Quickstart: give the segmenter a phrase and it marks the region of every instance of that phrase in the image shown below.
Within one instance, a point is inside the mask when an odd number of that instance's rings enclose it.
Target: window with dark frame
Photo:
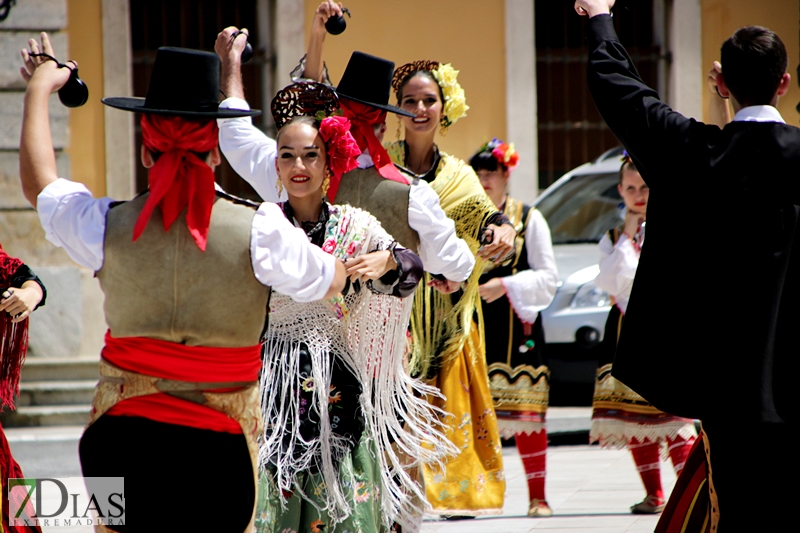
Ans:
[[[539,187],[541,191],[568,171],[595,158],[619,143],[601,118],[589,93],[586,79],[587,59],[584,32],[585,18],[575,16],[573,1],[536,0],[535,6],[538,121]],[[619,2],[615,14],[615,24],[621,42],[626,48],[644,82],[652,87],[658,87],[658,70],[661,48],[655,44],[653,1],[630,1],[623,4]]]
[[[256,53],[253,59],[241,67],[246,97],[251,107],[264,110],[262,102],[262,66],[269,59],[264,57],[263,48],[256,40],[259,33],[257,11],[258,0],[238,0],[234,2],[227,0],[129,0],[130,10],[133,72],[133,95],[142,97],[146,94],[157,49],[161,46],[173,46],[213,51],[217,34],[227,26],[245,27],[249,29],[251,43]],[[260,199],[253,189],[237,175],[223,157],[223,161],[216,171],[216,180],[224,190],[234,195],[255,200]],[[138,164],[136,174],[136,187],[137,193],[147,189],[147,170]],[[135,124],[136,157],[141,152],[141,128],[137,117]],[[255,117],[253,122],[260,126],[259,117]]]

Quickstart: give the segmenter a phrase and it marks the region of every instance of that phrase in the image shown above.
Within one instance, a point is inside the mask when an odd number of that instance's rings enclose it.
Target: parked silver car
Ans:
[[[557,292],[551,305],[542,312],[543,323],[555,394],[559,383],[592,384],[594,379],[597,362],[595,349],[602,339],[605,323],[610,307],[609,295],[593,285],[599,270],[599,256],[598,243],[604,233],[621,223],[622,201],[617,189],[622,149],[616,148],[605,153],[595,160],[570,171],[540,194],[535,204],[549,224],[560,279]]]

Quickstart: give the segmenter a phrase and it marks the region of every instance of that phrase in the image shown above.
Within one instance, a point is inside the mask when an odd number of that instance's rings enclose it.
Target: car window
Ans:
[[[619,177],[617,172],[611,173],[576,175],[567,181],[559,184],[537,203],[537,207],[547,221],[551,231],[553,244],[588,243],[598,243],[604,233],[623,222],[620,217],[622,201],[617,189]]]

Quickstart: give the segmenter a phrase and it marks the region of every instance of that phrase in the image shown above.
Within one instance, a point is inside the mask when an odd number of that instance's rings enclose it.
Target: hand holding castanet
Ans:
[[[241,63],[246,63],[250,61],[253,57],[254,53],[252,46],[249,42],[249,34],[241,30],[235,33],[234,32],[232,39],[236,39],[239,35],[244,35],[246,41],[243,49],[241,53]]]
[[[325,26],[327,32],[333,35],[338,35],[344,32],[346,28],[346,21],[343,15],[336,15],[331,17],[326,21]],[[351,12],[346,8],[341,8],[342,14],[346,13],[351,18]]]
[[[47,34],[44,31],[41,35],[41,48],[34,38],[29,40],[30,51],[23,49],[21,53],[24,65],[20,70],[22,77],[29,84],[37,71],[43,68],[44,64],[52,61],[55,65],[55,70],[51,64],[45,68],[50,70],[47,75],[47,82],[41,82],[47,85],[50,92],[57,90],[61,103],[67,107],[75,108],[84,105],[88,100],[89,93],[86,84],[79,78],[77,61],[69,61],[73,66],[61,63],[53,57],[55,53]],[[64,79],[65,73],[60,69],[66,69],[70,71],[69,75]],[[40,71],[38,78],[44,80],[44,72]]]

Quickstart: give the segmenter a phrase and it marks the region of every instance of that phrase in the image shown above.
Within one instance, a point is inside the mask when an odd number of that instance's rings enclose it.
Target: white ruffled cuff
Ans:
[[[531,301],[530,293],[532,279],[535,275],[534,271],[527,270],[518,273],[513,276],[504,277],[500,279],[506,289],[506,294],[513,309],[522,322],[527,323],[534,323],[540,311],[546,308],[550,302],[545,305],[537,305]]]

